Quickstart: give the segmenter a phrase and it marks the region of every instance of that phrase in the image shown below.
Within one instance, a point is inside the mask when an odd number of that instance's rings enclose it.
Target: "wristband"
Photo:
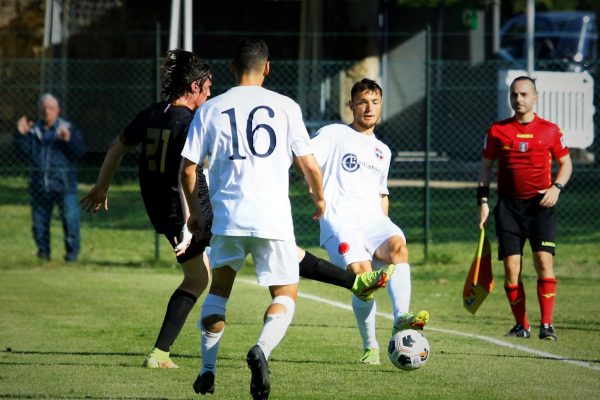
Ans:
[[[480,202],[482,198],[489,198],[489,186],[478,186],[477,189],[477,197],[478,205],[480,205],[479,201]]]
[[[553,183],[553,187],[554,186],[557,188],[561,191],[563,190],[564,186],[561,184],[557,182]]]

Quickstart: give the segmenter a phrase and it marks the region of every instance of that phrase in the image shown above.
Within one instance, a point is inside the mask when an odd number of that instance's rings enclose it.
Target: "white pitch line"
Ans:
[[[438,328],[428,327],[427,330],[476,339],[484,341],[495,345],[512,349],[546,358],[552,359],[596,371],[600,371],[600,367],[587,362],[573,359],[534,349],[489,337],[487,336],[468,333],[453,330]],[[352,307],[348,304],[326,299],[322,297],[302,292],[298,292],[298,297],[304,298],[345,310],[352,311]],[[377,316],[383,317],[393,321],[393,316],[388,313],[377,312]],[[248,279],[238,279],[243,282],[256,285],[256,281]]]

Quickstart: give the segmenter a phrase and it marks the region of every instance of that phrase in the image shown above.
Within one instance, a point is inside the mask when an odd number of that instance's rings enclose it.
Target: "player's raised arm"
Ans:
[[[107,193],[115,173],[118,169],[123,156],[131,147],[123,143],[118,136],[110,146],[107,152],[97,179],[96,183],[85,196],[81,199],[80,203],[83,211],[96,213],[101,207],[108,211]]]
[[[324,215],[326,205],[325,203],[323,187],[323,182],[321,170],[315,158],[312,154],[296,157],[296,165],[302,172],[307,183],[308,183],[312,199],[316,207],[316,210],[312,217],[315,221],[319,219]]]

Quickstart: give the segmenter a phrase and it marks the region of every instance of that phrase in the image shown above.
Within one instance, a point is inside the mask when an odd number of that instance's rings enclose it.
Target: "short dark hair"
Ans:
[[[358,82],[354,84],[351,90],[351,100],[353,100],[355,95],[359,93],[366,91],[371,92],[378,92],[383,97],[383,91],[379,84],[375,81],[367,78],[364,78]]]
[[[208,64],[204,63],[201,58],[191,52],[180,49],[168,50],[162,66],[162,94],[165,101],[171,102],[181,97],[192,90],[190,84],[196,80],[201,87],[207,79],[212,79],[212,72]]]
[[[265,41],[260,38],[254,37],[247,37],[240,40],[236,45],[231,63],[231,65],[235,73],[240,74],[247,71],[262,69],[265,62],[267,62],[269,58],[269,49]]]
[[[524,76],[519,76],[514,79],[511,84],[510,87],[511,91],[516,82],[521,81],[526,81],[530,82],[533,86],[535,92],[537,92],[536,84],[534,79],[528,76],[526,76],[522,75]]]

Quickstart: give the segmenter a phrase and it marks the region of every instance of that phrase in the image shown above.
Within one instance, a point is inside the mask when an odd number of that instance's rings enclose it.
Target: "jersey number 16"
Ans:
[[[266,110],[269,118],[273,118],[275,115],[274,111],[269,106],[258,106],[251,111],[248,117],[246,125],[246,137],[250,151],[253,155],[262,158],[267,157],[273,153],[276,145],[276,137],[274,129],[270,125],[262,123],[257,125],[253,128],[253,120],[256,112],[262,109]],[[229,118],[230,126],[232,137],[232,149],[233,153],[228,159],[235,160],[246,159],[246,156],[240,155],[239,144],[239,139],[237,133],[237,123],[235,113],[235,109],[231,108],[222,112],[222,114],[226,114]],[[265,153],[257,153],[254,145],[255,135],[259,130],[263,130],[268,134],[269,140],[269,146]]]

